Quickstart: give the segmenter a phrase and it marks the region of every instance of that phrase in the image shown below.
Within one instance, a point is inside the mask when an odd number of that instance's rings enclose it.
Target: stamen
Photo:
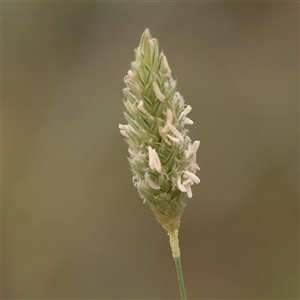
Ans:
[[[192,198],[192,193],[191,186],[189,185],[187,185],[185,186],[188,197],[188,198]]]
[[[179,119],[180,119],[186,116],[192,109],[192,108],[189,104],[180,115]]]
[[[200,170],[200,166],[199,168],[198,164],[194,163],[194,169],[196,170]]]
[[[199,170],[201,169],[199,167],[196,163],[196,153],[200,145],[200,141],[195,141],[192,146],[193,151],[192,162],[197,165],[196,169]]]
[[[172,111],[168,108],[167,111],[167,117],[165,125],[162,129],[160,126],[159,131],[160,135],[162,136],[165,141],[166,141],[166,136],[173,141],[177,143],[180,141],[183,142],[183,137],[180,132],[176,129],[174,125],[172,125],[173,117]],[[170,130],[176,137],[172,137],[171,135],[167,134]],[[168,143],[169,145],[171,144],[169,143]]]
[[[197,183],[195,184],[200,183],[200,179],[193,173],[188,171],[183,171],[184,174],[189,178],[193,180],[193,182]]]
[[[181,180],[181,176],[179,176],[177,180],[177,186],[180,191],[185,192],[187,191],[185,187],[185,186],[182,185]]]
[[[152,148],[150,145],[148,149],[149,151],[149,166],[152,170],[154,169],[158,171],[156,172],[161,172],[161,163],[157,153],[155,149],[152,149]]]
[[[194,123],[192,120],[186,117],[185,116],[184,123],[184,124],[191,125]]]
[[[170,130],[169,124],[172,124],[173,118],[172,111],[169,109],[167,109],[167,117],[165,125],[163,129],[163,132],[168,133]]]
[[[137,107],[141,112],[148,116],[151,116],[148,111],[144,108],[144,105],[142,100],[140,100]]]
[[[158,190],[160,189],[160,185],[155,182],[151,180],[150,176],[147,171],[145,174],[145,179],[148,185],[153,189]]]
[[[165,55],[163,55],[163,60],[164,70],[165,74],[169,77],[171,76],[171,70],[168,63]]]
[[[167,109],[167,118],[166,123],[171,124],[172,124],[173,119],[173,115],[171,110],[168,108]]]
[[[129,138],[128,133],[127,135],[127,130],[129,130],[129,125],[127,125],[119,124],[120,133],[124,136],[124,137]]]
[[[186,180],[182,183],[185,187],[187,184],[191,184],[192,186],[193,182],[191,178],[190,178]]]
[[[129,125],[127,125],[119,124],[119,129],[122,130],[128,130],[129,129]]]
[[[200,141],[194,141],[193,146],[193,152],[195,153],[198,149],[200,145]]]
[[[159,126],[158,125],[158,130],[160,135],[163,139],[168,145],[172,145],[171,144],[166,137],[167,137],[167,136],[166,132],[165,132],[163,127]]]
[[[129,138],[129,137],[126,131],[124,130],[120,130],[120,132],[124,137]]]
[[[180,140],[179,139],[172,136],[168,134],[165,135],[171,140],[176,143],[180,143]]]
[[[179,131],[173,126],[175,125],[169,124],[169,128],[178,139],[182,142],[183,142],[183,137]]]
[[[160,90],[156,81],[155,80],[152,84],[154,92],[157,98],[161,101],[165,100],[165,97]]]

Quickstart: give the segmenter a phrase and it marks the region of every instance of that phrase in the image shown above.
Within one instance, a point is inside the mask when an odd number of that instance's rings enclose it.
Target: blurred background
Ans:
[[[144,2],[3,2],[2,7],[3,144],[2,251],[3,299],[179,299],[179,294],[175,269],[166,232],[161,228],[148,207],[144,205],[132,183],[127,156],[127,146],[118,130],[118,123],[125,123],[123,115],[123,80],[134,58],[134,51],[145,28],[149,28],[167,57],[174,78],[178,80],[178,89],[193,110],[189,116],[195,122],[189,129],[192,140],[201,139],[198,157],[201,183],[193,188],[193,198],[189,200],[181,223],[180,238],[183,268],[188,299],[299,299],[299,184],[298,169],[299,115],[299,3]]]

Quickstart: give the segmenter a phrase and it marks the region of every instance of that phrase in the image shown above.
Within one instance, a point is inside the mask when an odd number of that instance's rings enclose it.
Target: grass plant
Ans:
[[[126,86],[123,91],[125,97],[124,104],[126,108],[124,115],[129,124],[119,126],[120,131],[129,147],[129,162],[133,176],[133,182],[145,204],[152,210],[156,219],[168,233],[173,256],[176,267],[181,298],[187,300],[181,266],[178,233],[181,219],[186,205],[187,199],[192,197],[192,185],[200,182],[199,178],[194,174],[200,169],[196,162],[196,155],[200,142],[196,141],[192,142],[188,135],[187,125],[192,125],[193,121],[187,117],[192,108],[186,104],[182,96],[177,90],[177,82],[171,77],[171,71],[165,55],[159,52],[158,40],[151,37],[150,30],[146,29],[142,35],[139,46],[135,51],[135,60],[131,63],[131,67],[124,79]]]

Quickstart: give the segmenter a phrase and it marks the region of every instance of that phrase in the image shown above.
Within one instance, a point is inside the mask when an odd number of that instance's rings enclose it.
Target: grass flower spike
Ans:
[[[178,243],[178,231],[186,203],[186,198],[192,198],[192,186],[200,182],[199,178],[194,174],[200,169],[196,162],[196,153],[200,143],[199,141],[192,142],[188,135],[188,131],[185,127],[194,123],[187,116],[192,108],[186,104],[183,98],[176,88],[177,82],[171,77],[171,71],[165,55],[159,52],[158,42],[155,38],[151,38],[150,32],[147,28],[142,35],[139,47],[135,51],[135,61],[131,63],[131,67],[124,79],[126,86],[123,91],[126,98],[124,104],[126,108],[125,117],[128,123],[127,125],[119,125],[120,131],[129,147],[129,161],[133,175],[133,182],[144,202],[148,205],[163,228],[168,231],[173,252],[173,257],[179,259],[180,255]],[[186,298],[182,279],[181,293],[182,299]]]

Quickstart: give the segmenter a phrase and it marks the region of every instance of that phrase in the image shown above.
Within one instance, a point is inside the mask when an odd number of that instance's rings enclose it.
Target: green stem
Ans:
[[[184,282],[182,269],[181,265],[180,254],[179,242],[178,235],[178,230],[176,230],[169,232],[170,242],[170,243],[172,251],[172,255],[174,259],[176,267],[177,275],[178,279],[179,287],[181,298],[181,300],[187,300]]]

